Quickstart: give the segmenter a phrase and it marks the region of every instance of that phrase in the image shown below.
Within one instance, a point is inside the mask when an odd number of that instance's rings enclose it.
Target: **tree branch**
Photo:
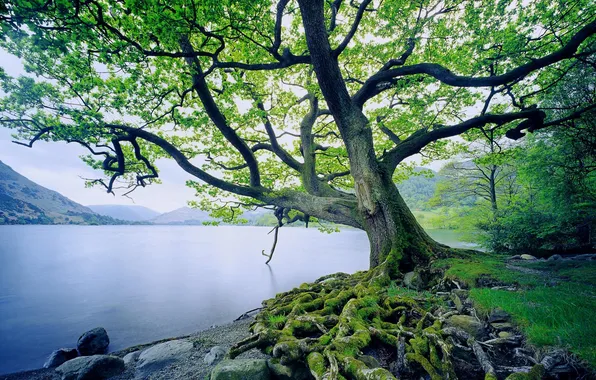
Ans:
[[[353,98],[355,103],[361,105],[387,88],[383,83],[393,84],[397,78],[413,75],[424,74],[429,75],[448,85],[458,87],[486,87],[503,85],[523,78],[534,71],[538,70],[565,59],[573,58],[580,45],[589,37],[596,32],[596,20],[580,29],[562,48],[541,58],[533,59],[528,63],[500,75],[485,77],[473,77],[456,75],[442,65],[431,63],[423,63],[386,70],[381,70],[369,78]]]
[[[420,150],[429,144],[440,139],[458,135],[474,128],[480,127],[487,124],[497,124],[501,125],[516,120],[523,119],[527,119],[535,124],[542,124],[545,115],[543,111],[536,109],[531,109],[515,113],[499,114],[487,114],[470,119],[456,125],[440,127],[432,130],[422,129],[417,131],[400,143],[386,154],[383,161],[388,164],[390,168],[394,169],[398,163],[410,156],[420,152]]]
[[[220,111],[211,94],[202,72],[199,60],[195,57],[188,57],[184,59],[192,71],[193,87],[197,93],[208,115],[218,129],[222,134],[240,153],[248,166],[250,174],[250,182],[251,186],[256,187],[260,186],[260,175],[257,162],[253,152],[248,146],[244,140],[239,137],[235,130],[228,125],[224,115]],[[180,39],[179,43],[183,51],[192,52],[194,50],[187,36],[183,35]]]
[[[350,30],[343,40],[339,45],[333,52],[333,56],[337,58],[345,49],[348,45],[354,36],[356,32],[366,10],[366,7],[370,4],[372,0],[363,0],[359,7],[355,18],[353,22]]]

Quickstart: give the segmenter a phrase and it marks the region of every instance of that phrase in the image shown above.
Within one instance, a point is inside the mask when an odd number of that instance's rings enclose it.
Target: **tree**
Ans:
[[[19,142],[30,147],[38,140],[64,141],[81,144],[91,152],[86,161],[108,177],[89,181],[111,192],[124,186],[128,191],[157,181],[156,158],[171,157],[198,181],[189,183],[200,196],[199,206],[233,219],[241,207],[274,206],[287,222],[317,218],[364,229],[370,238],[370,267],[389,262],[403,271],[427,264],[432,257],[447,252],[447,248],[435,242],[420,228],[392,181],[397,165],[418,152],[438,158],[451,152],[445,139],[487,126],[499,126],[512,138],[577,117],[595,104],[570,109],[564,116],[548,120],[536,99],[541,90],[564,77],[565,70],[577,60],[591,57],[596,26],[592,1],[511,3],[502,1],[424,0],[409,2],[397,0],[352,2],[315,0],[195,1],[86,0],[8,1],[0,16],[3,49],[20,57],[31,75],[12,79],[3,72],[2,124],[15,129]],[[508,104],[490,105],[498,97],[512,97]],[[212,199],[222,199],[228,207],[213,206]],[[475,112],[473,107],[484,100],[483,112]]]
[[[474,157],[472,161],[457,162],[447,165],[441,172],[444,178],[437,186],[435,202],[458,204],[458,210],[463,208],[463,201],[469,199],[473,201],[463,217],[456,218],[459,224],[471,224],[484,233],[477,235],[487,248],[495,252],[530,252],[541,254],[545,251],[583,250],[590,249],[593,224],[596,219],[596,170],[596,135],[595,110],[590,110],[579,117],[564,122],[564,128],[544,130],[505,149],[502,140],[491,139],[494,135],[486,133],[487,146],[473,151]],[[564,80],[559,81],[541,94],[543,107],[549,113],[563,115],[578,104],[594,104],[596,68],[591,61],[579,61],[569,68]]]

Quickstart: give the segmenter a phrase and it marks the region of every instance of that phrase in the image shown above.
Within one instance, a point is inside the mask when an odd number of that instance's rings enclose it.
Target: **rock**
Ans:
[[[572,259],[575,260],[583,260],[588,261],[595,260],[596,258],[596,254],[578,254],[580,255],[573,256]]]
[[[144,378],[147,374],[161,369],[184,356],[193,350],[193,343],[186,340],[173,340],[155,345],[143,351],[139,356],[137,362],[136,372],[137,377]]]
[[[221,360],[225,356],[226,352],[222,347],[218,346],[213,346],[210,351],[204,358],[204,363],[209,364],[207,365],[212,365]]]
[[[289,366],[280,364],[279,359],[273,358],[267,361],[267,365],[271,373],[273,378],[277,380],[310,380],[311,376],[309,370],[303,365],[298,364]]]
[[[489,323],[498,322],[504,322],[509,321],[510,317],[508,313],[503,310],[499,308],[496,308],[491,311],[489,315],[488,320]]]
[[[95,355],[91,356],[84,356],[75,358],[66,362],[57,368],[56,372],[60,374],[62,380],[100,380],[115,376],[123,372],[125,369],[124,361],[122,359],[115,356],[101,355]]]
[[[455,315],[448,318],[445,322],[445,327],[452,327],[461,329],[465,331],[477,339],[483,338],[486,334],[486,330],[483,324],[475,318],[471,316],[467,315]]]
[[[463,311],[464,307],[464,306],[460,298],[457,294],[453,293],[452,294],[452,299],[457,311],[461,313]]]
[[[558,254],[557,254],[550,256],[547,260],[547,261],[551,261],[562,260],[562,256]]]
[[[211,380],[270,380],[271,376],[269,368],[267,365],[267,361],[263,359],[237,359],[233,360],[225,360],[219,363],[213,370],[211,374]]]
[[[517,260],[521,259],[521,255],[513,255],[515,256],[511,256],[506,259],[508,260]]]
[[[403,282],[404,286],[408,288],[419,289],[423,284],[422,285],[422,280],[417,272],[409,272],[404,275]]]
[[[496,323],[491,323],[491,326],[495,329],[500,331],[505,330],[513,330],[513,326],[511,323],[501,322],[494,322]]]
[[[108,335],[106,331],[103,327],[99,327],[86,332],[82,335],[80,337],[77,343],[77,348],[79,353],[83,356],[101,354],[105,353],[110,342]]]
[[[505,331],[500,331],[498,334],[499,338],[507,339],[513,336],[513,334],[509,332]]]
[[[531,255],[527,254],[524,254],[520,255],[520,257],[522,260],[537,260],[537,258]]]
[[[123,358],[123,362],[124,360],[125,365],[130,365],[128,364],[135,363],[138,359],[138,358],[141,353],[141,351],[139,350],[126,354]]]
[[[69,360],[76,358],[78,354],[77,350],[73,348],[73,349],[62,348],[52,352],[42,367],[47,368],[54,368],[59,366]]]

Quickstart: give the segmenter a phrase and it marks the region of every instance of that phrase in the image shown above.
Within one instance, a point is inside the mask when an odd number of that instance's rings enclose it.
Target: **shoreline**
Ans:
[[[183,357],[167,366],[151,372],[151,379],[187,379],[189,375],[202,379],[211,372],[215,365],[208,365],[202,360],[212,347],[219,346],[227,350],[235,343],[250,335],[249,328],[254,318],[250,316],[243,319],[229,322],[225,324],[198,331],[189,335],[167,338],[133,346],[105,354],[122,358],[129,353],[146,349],[165,342],[176,340],[186,340],[193,343],[194,349],[187,357]],[[28,370],[0,375],[0,380],[57,380],[61,378],[54,368],[37,368],[39,369]],[[113,380],[131,380],[135,378],[135,367],[133,362],[131,366],[127,364],[125,372],[117,376],[112,377]],[[241,356],[247,358],[268,358],[268,356],[255,349]]]

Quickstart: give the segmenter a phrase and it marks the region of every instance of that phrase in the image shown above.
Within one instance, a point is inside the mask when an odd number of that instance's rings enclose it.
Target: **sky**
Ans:
[[[160,171],[160,179],[163,184],[156,184],[135,190],[130,196],[132,199],[118,195],[108,194],[102,187],[86,188],[84,178],[100,178],[102,174],[96,172],[81,161],[80,156],[89,153],[84,147],[74,144],[38,141],[30,148],[12,143],[11,135],[12,131],[7,128],[0,126],[0,160],[22,175],[42,186],[58,192],[76,202],[85,205],[115,204],[124,205],[137,205],[144,206],[159,212],[167,212],[187,205],[187,202],[194,198],[194,191],[185,185],[186,181],[194,178],[185,172],[171,159],[159,159],[156,164]],[[23,65],[18,58],[11,55],[0,49],[0,66],[11,76],[17,76],[24,73]],[[437,171],[442,164],[438,162],[429,166]]]

